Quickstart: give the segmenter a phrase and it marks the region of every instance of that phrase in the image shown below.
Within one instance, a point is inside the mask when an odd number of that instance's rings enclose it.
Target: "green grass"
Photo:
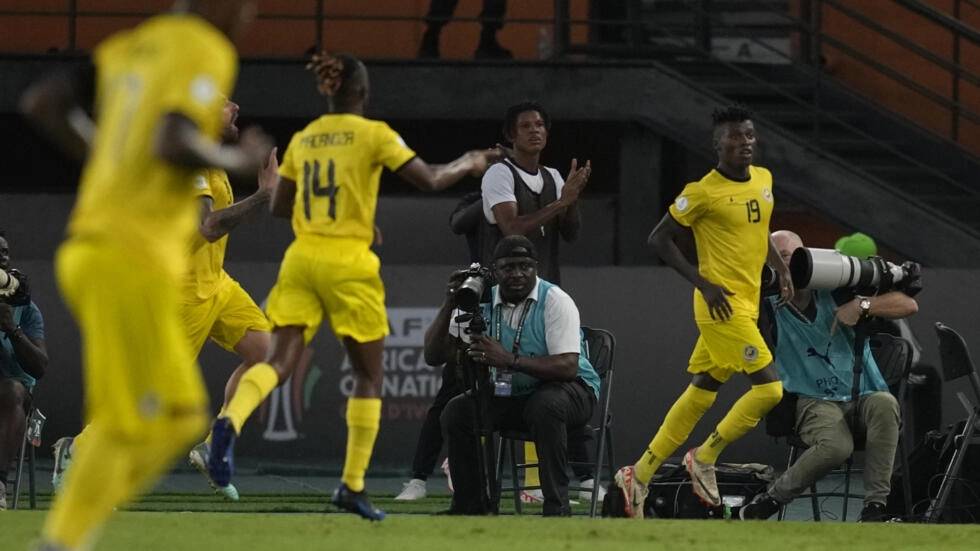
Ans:
[[[348,514],[324,514],[326,494],[257,494],[237,503],[224,501],[205,493],[154,493],[113,516],[96,548],[103,551],[132,550],[146,551],[191,549],[228,550],[330,549],[334,550],[459,551],[503,550],[507,551],[660,549],[748,551],[865,550],[976,550],[980,544],[980,525],[941,525],[784,522],[751,522],[708,520],[662,520],[634,521],[626,519],[545,519],[536,515],[484,517],[451,517],[432,514],[448,508],[448,496],[437,496],[414,502],[395,502],[391,496],[377,496],[376,503],[392,514],[382,522],[372,523]],[[3,549],[24,550],[37,540],[46,511],[11,510],[0,513]],[[51,496],[41,495],[38,506],[48,507]]]

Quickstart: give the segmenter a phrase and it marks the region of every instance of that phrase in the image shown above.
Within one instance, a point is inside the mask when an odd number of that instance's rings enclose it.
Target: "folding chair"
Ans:
[[[905,397],[907,380],[913,357],[913,346],[909,340],[885,333],[879,333],[869,337],[869,344],[873,357],[885,382],[898,401],[901,418],[905,418]],[[853,499],[863,499],[864,495],[851,493],[851,478],[854,457],[853,453],[845,462],[840,472],[844,475],[844,486],[841,492],[819,492],[815,482],[808,492],[799,497],[810,497],[813,520],[819,522],[821,518],[820,498],[834,497],[842,499],[841,521],[846,521],[849,501]],[[790,449],[787,470],[799,456],[808,447],[795,432],[786,436]],[[904,430],[900,432],[898,451],[901,468],[906,471],[911,451],[909,439],[903,434]],[[902,476],[902,483],[906,518],[910,518],[912,513],[911,482],[909,476]],[[863,451],[865,443],[863,437],[855,436],[854,451]],[[778,519],[782,520],[785,515],[785,506],[780,509]]]
[[[33,393],[33,388],[28,389],[30,403],[30,407],[26,417],[25,433],[13,472],[12,496],[11,509],[17,509],[20,502],[23,473],[26,462],[28,472],[29,488],[28,494],[31,509],[36,509],[36,483],[35,448],[40,446],[42,429],[46,418],[34,404]],[[9,479],[6,484],[11,487]]]
[[[31,408],[26,421],[27,425],[19,454],[15,471],[16,472],[13,489],[12,509],[18,509],[20,500],[24,466],[26,461],[28,470],[28,492],[30,509],[36,509],[36,449],[41,443],[41,434],[46,418],[40,410],[32,404]]]
[[[969,400],[963,392],[958,391],[957,395],[967,411],[968,415],[960,434],[956,435],[953,442],[953,451],[945,470],[935,499],[931,501],[923,518],[924,522],[940,522],[962,467],[969,445],[980,443],[980,433],[977,428],[977,423],[980,417],[980,380],[964,339],[961,335],[941,322],[936,322],[935,327],[939,342],[940,358],[944,381],[950,383],[961,378],[967,378],[972,389],[974,401]]]
[[[592,488],[583,487],[573,482],[569,487],[569,491],[591,491],[590,517],[596,516],[598,506],[597,500],[602,482],[602,468],[606,466],[607,484],[612,481],[615,471],[612,436],[612,415],[610,408],[614,366],[615,337],[608,330],[586,327],[581,327],[585,338],[588,358],[600,377],[600,393],[593,422],[581,428],[587,435],[595,439],[594,462],[570,462],[569,466],[586,465],[592,468],[595,477]],[[531,440],[530,433],[517,431],[501,431],[496,463],[497,475],[497,496],[508,490],[513,493],[515,511],[519,515],[522,511],[520,496],[522,491],[530,489],[539,489],[541,486],[522,486],[519,475],[526,469],[537,467],[536,463],[518,463],[517,443]],[[502,478],[504,459],[510,453],[512,487],[503,487]],[[569,430],[580,430],[576,426]]]

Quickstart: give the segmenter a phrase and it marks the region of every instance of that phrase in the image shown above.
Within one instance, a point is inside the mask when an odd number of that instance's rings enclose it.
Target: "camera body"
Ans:
[[[23,306],[29,304],[31,300],[29,280],[26,275],[16,269],[0,270],[0,290],[14,288],[13,293],[9,294],[0,293],[0,303],[5,303],[14,306]]]
[[[801,288],[832,290],[843,288],[850,289],[861,295],[875,295],[896,290],[912,297],[922,289],[920,264],[910,261],[897,265],[875,256],[866,259],[845,255],[834,249],[822,249],[801,247],[793,252],[789,266],[794,287]]]
[[[480,311],[480,305],[484,295],[493,284],[494,278],[491,270],[475,262],[470,265],[466,271],[466,277],[454,295],[454,306],[462,311],[469,313],[475,313]]]

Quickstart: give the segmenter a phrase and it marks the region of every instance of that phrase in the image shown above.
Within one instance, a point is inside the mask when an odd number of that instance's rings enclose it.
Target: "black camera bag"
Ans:
[[[658,469],[649,485],[650,492],[645,502],[644,518],[681,518],[688,519],[737,518],[740,506],[767,489],[774,478],[773,467],[755,463],[743,464],[720,463],[715,467],[718,486],[724,501],[732,505],[713,507],[706,505],[693,493],[690,477],[681,461],[674,457],[675,462],[665,463]],[[623,492],[612,482],[603,503],[602,517],[626,517]]]

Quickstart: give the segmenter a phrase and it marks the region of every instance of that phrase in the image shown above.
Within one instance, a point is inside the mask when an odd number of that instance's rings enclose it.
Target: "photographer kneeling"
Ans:
[[[487,406],[488,418],[483,421],[490,431],[506,429],[529,431],[537,448],[545,516],[569,516],[567,431],[569,427],[581,427],[588,423],[598,396],[599,377],[586,358],[578,310],[573,300],[557,286],[537,278],[537,254],[534,246],[525,236],[507,236],[499,242],[493,253],[493,272],[498,283],[491,290],[491,302],[478,306],[476,313],[486,320],[487,334],[468,334],[464,324],[455,321],[457,303],[455,296],[468,272],[455,272],[449,281],[446,298],[425,337],[426,363],[437,365],[456,353],[464,351],[470,361],[461,363],[477,368],[487,366],[497,373],[494,395]],[[480,455],[478,401],[471,390],[450,400],[442,413],[441,424],[446,438],[455,491],[449,514],[489,514],[481,470]]]
[[[899,318],[915,313],[918,309],[916,301],[903,291],[891,289],[872,297],[859,296],[850,286],[834,290],[810,289],[798,284],[798,291],[786,308],[772,309],[773,298],[763,300],[762,316],[769,315],[768,325],[778,370],[786,393],[796,393],[795,426],[799,438],[809,446],[791,467],[776,479],[768,491],[758,495],[739,512],[742,519],[767,519],[851,456],[854,445],[853,427],[863,432],[866,440],[864,476],[865,498],[859,522],[889,521],[885,507],[890,490],[892,469],[899,435],[900,417],[897,400],[889,391],[865,340],[863,347],[863,367],[857,401],[852,398],[855,358],[855,324],[872,317]],[[804,246],[800,237],[789,230],[772,233],[773,243],[796,277],[796,265],[789,262],[794,252]]]

